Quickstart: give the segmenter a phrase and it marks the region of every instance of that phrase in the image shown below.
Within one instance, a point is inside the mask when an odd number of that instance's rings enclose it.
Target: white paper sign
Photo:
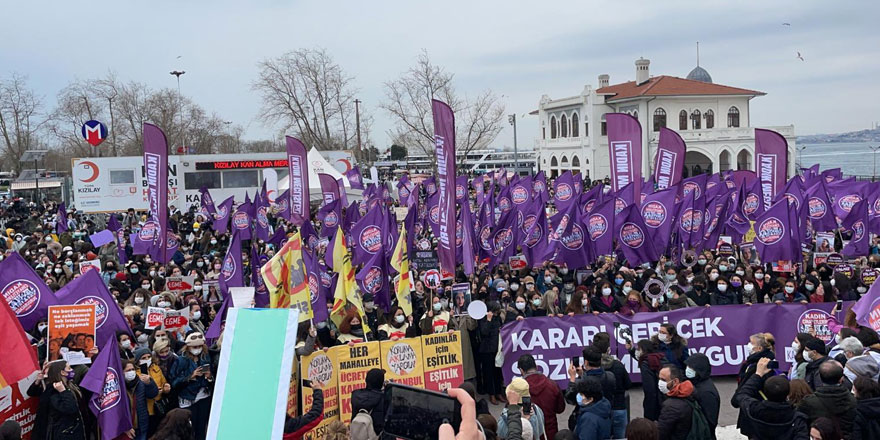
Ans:
[[[231,287],[228,289],[231,296],[232,294],[232,299],[233,307],[240,308],[252,308],[255,295],[255,287]]]

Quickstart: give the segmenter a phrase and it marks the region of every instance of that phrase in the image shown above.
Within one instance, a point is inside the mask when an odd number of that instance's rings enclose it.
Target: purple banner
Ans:
[[[91,367],[82,380],[80,386],[93,393],[88,405],[91,411],[96,417],[102,432],[102,440],[114,439],[132,429],[130,402],[126,388],[126,383],[121,365],[119,351],[115,340],[111,339],[103,343],[99,344],[100,350]]]
[[[502,349],[504,359],[503,372],[505,384],[518,374],[517,361],[522,354],[530,354],[536,358],[539,370],[564,388],[569,380],[566,372],[572,357],[581,357],[583,348],[589,346],[596,333],[607,332],[612,338],[611,353],[618,356],[635,382],[640,380],[638,365],[626,350],[620,335],[624,329],[629,330],[635,342],[656,335],[662,323],[674,323],[680,335],[686,339],[690,353],[705,353],[711,361],[713,375],[726,375],[737,374],[741,365],[747,356],[746,347],[752,334],[763,332],[772,332],[777,342],[777,357],[782,371],[787,371],[795,355],[789,344],[798,332],[816,331],[816,336],[828,344],[834,343],[834,335],[829,328],[830,311],[834,303],[810,304],[758,304],[750,306],[738,305],[708,307],[691,307],[669,312],[639,313],[630,318],[617,314],[579,315],[571,317],[535,317],[509,323],[501,329]],[[614,328],[615,321],[620,323],[619,329]]]
[[[154,260],[161,263],[167,263],[170,258],[166,250],[166,246],[168,218],[168,208],[167,204],[168,190],[167,141],[164,133],[156,126],[145,122],[143,126],[144,160],[144,170],[147,186],[148,204],[151,218],[156,221],[157,227],[150,253]]]
[[[290,220],[293,224],[300,226],[309,219],[309,176],[307,166],[307,153],[304,145],[300,140],[287,136],[286,140],[289,174],[288,173],[289,187],[288,191],[289,197]]]
[[[352,189],[365,190],[363,183],[362,176],[358,166],[355,166],[345,173],[345,177],[349,180],[349,185]]]
[[[48,317],[48,307],[59,303],[52,291],[27,263],[18,252],[13,252],[0,263],[0,294],[15,314],[24,330],[28,332],[32,331],[40,320],[45,321]]]
[[[760,129],[755,129],[755,163],[757,175],[762,187],[765,209],[769,208],[774,195],[782,190],[787,180],[787,159],[788,145],[784,137],[778,133],[770,130]]]
[[[606,113],[608,143],[609,147],[610,166],[612,191],[616,192],[631,183],[635,185],[634,194],[640,194],[640,187],[642,179],[642,154],[641,127],[637,119],[627,114],[619,113]]]
[[[441,269],[454,273],[456,260],[454,235],[456,220],[455,191],[456,172],[455,167],[455,121],[452,109],[447,104],[434,99],[432,105],[434,125],[434,135],[437,164],[437,171],[439,217],[439,231],[437,249]]]
[[[654,175],[658,190],[662,190],[678,184],[682,177],[682,172],[684,164],[686,151],[686,144],[678,133],[665,127],[661,127],[659,137],[658,148],[655,159],[654,166]]]
[[[338,184],[335,178],[329,174],[319,173],[318,177],[322,193],[322,200],[325,205],[339,199],[340,197]]]

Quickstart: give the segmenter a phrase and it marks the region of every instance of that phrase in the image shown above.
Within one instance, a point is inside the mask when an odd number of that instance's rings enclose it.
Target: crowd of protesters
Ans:
[[[875,331],[857,324],[852,313],[832,325],[837,340],[829,346],[809,333],[798,334],[794,341],[775,341],[772,334],[759,333],[750,337],[750,354],[742,366],[734,399],[722,403],[712,381],[710,363],[704,354],[691,354],[673,325],[662,325],[658,333],[629,347],[642,372],[643,418],[629,421],[624,394],[633,386],[622,363],[610,353],[610,335],[600,332],[583,351],[583,365],[568,370],[570,383],[564,391],[539,371],[532,355],[522,355],[517,364],[522,376],[505,385],[496,359],[500,351],[500,327],[520,319],[609,313],[631,316],[641,313],[736,304],[855,301],[868,290],[860,270],[880,267],[880,244],[875,240],[870,255],[860,259],[850,276],[825,264],[806,264],[786,273],[739,250],[729,255],[710,249],[681,261],[665,257],[654,263],[630,267],[614,258],[574,268],[551,264],[515,271],[503,264],[490,268],[481,263],[472,277],[457,272],[454,282],[469,282],[474,299],[486,302],[488,314],[479,320],[455,309],[450,282],[428,288],[416,270],[410,316],[394,303],[389,312],[377,307],[371,295],[363,295],[364,315],[349,312],[338,326],[332,321],[300,324],[297,354],[370,340],[388,340],[461,330],[465,392],[454,395],[464,402],[475,400],[476,429],[484,438],[683,439],[703,428],[713,438],[722,404],[739,408],[738,428],[749,438],[880,439],[880,387],[877,383],[880,339]],[[102,279],[122,310],[136,338],[120,332],[117,339],[134,426],[129,439],[205,439],[220,343],[209,345],[204,334],[217,315],[223,297],[216,283],[231,235],[215,233],[205,215],[192,208],[185,211],[170,207],[170,228],[178,234],[180,245],[167,265],[133,253],[130,242],[121,253],[114,242],[95,248],[88,237],[107,228],[109,216],[67,212],[67,231],[57,234],[58,205],[6,199],[0,201],[0,259],[17,251],[54,292],[78,277],[81,262],[99,260]],[[89,392],[77,386],[89,367],[49,361],[46,320],[27,330],[37,350],[43,370],[27,394],[40,398],[32,439],[96,438],[96,420],[87,407]],[[379,372],[367,375],[367,388],[352,396],[354,406],[370,411],[376,435],[382,432],[384,379]],[[145,313],[148,306],[177,310],[189,307],[191,323],[182,329],[145,329]],[[278,246],[255,239],[241,246],[246,280],[260,263],[251,257],[271,258]],[[777,342],[794,347],[796,363],[788,372],[767,366],[776,358]],[[128,236],[147,220],[145,213],[132,210],[114,214]],[[193,291],[173,293],[164,288],[167,277],[194,276]],[[300,435],[316,418],[315,411],[287,421],[285,432]],[[270,214],[270,224],[291,234],[298,228]],[[489,415],[489,404],[505,406],[498,418]],[[556,419],[569,406],[574,408],[567,422]],[[322,390],[315,389],[316,407]],[[582,278],[577,269],[590,269]]]

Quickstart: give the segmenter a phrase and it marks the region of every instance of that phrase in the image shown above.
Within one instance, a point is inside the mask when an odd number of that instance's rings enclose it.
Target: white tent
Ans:
[[[346,192],[350,199],[354,195],[360,195],[361,191],[358,190],[356,194],[353,194],[348,179],[329,163],[314,146],[307,154],[307,162],[309,185],[310,200],[321,200],[321,189],[318,174],[321,173],[330,175],[337,179],[342,179]],[[279,192],[282,192],[289,187],[289,177],[286,176],[278,182]]]

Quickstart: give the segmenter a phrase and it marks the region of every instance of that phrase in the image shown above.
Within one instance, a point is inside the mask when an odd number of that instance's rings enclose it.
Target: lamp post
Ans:
[[[186,153],[185,138],[184,140],[183,129],[184,120],[183,115],[183,108],[182,97],[180,91],[180,77],[187,72],[180,70],[181,71],[175,70],[168,73],[176,77],[177,83],[178,98],[180,102],[180,110],[179,108],[181,114],[180,118],[181,126],[180,137],[178,140],[180,143],[184,153]]]
[[[869,146],[873,153],[873,167],[872,182],[876,181],[877,167],[877,157],[876,153],[880,150],[880,145],[876,146]]]
[[[509,123],[512,125],[513,129],[514,158],[515,166],[515,174],[519,175],[518,149],[517,144],[516,116],[517,114],[509,114],[508,119]]]

